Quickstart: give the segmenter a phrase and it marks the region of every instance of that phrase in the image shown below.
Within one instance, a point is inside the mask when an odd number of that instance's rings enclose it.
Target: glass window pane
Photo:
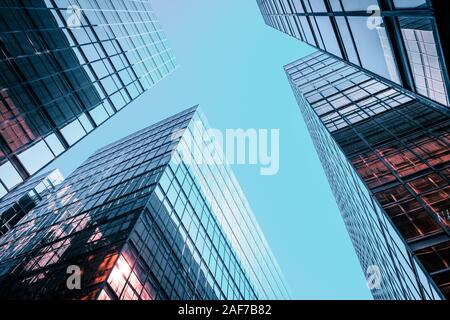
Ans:
[[[22,182],[22,179],[18,173],[10,162],[6,162],[6,163],[0,166],[0,178],[5,185],[8,189],[12,189],[14,187],[18,184]]]
[[[102,105],[101,105],[90,111],[90,113],[96,124],[99,125],[105,121],[109,117],[107,113]]]
[[[52,134],[45,138],[45,140],[55,155],[55,156],[60,155],[63,151],[64,153],[64,148],[63,146],[55,134]]]
[[[86,114],[83,113],[78,119],[79,119],[82,125],[86,132],[88,132],[88,133],[93,130],[93,126],[92,125],[88,119],[86,115]]]
[[[399,18],[403,39],[407,52],[409,60],[409,64],[413,75],[417,92],[444,105],[450,105],[447,91],[444,82],[444,74],[440,65],[435,40],[431,23],[428,19],[406,18]]]
[[[357,0],[359,1],[351,0],[342,0],[342,4],[344,8],[345,11],[366,11],[369,7],[370,6],[374,5],[378,5],[378,1],[376,0]]]
[[[394,4],[396,8],[416,8],[422,6],[427,6],[426,1],[427,0],[394,0]]]
[[[27,150],[18,155],[18,157],[21,162],[30,174],[33,174],[38,171],[55,158],[49,148],[44,141],[40,141],[40,142],[36,144]]]
[[[62,128],[61,131],[62,134],[67,141],[69,145],[72,145],[78,141],[87,134],[86,133],[85,131],[78,120],[76,120]]]
[[[3,187],[4,186],[0,184],[0,198],[1,198],[7,194],[7,190]]]
[[[392,54],[391,46],[386,36],[386,33],[383,27],[379,27],[371,29],[367,27],[367,17],[349,17],[348,19],[351,31],[356,44],[356,47],[363,67],[385,78],[398,82],[398,75],[395,71],[397,70],[394,58]]]
[[[348,57],[349,61],[359,66],[359,62],[355,48],[346,22],[346,18],[344,17],[335,17],[339,29],[342,40]]]
[[[342,58],[341,51],[334,31],[329,17],[321,16],[317,16],[316,19],[321,35],[325,45],[327,51],[337,56]]]

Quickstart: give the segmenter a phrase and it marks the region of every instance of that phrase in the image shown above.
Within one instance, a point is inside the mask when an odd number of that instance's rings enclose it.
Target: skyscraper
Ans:
[[[175,66],[171,51],[167,48],[164,36],[148,1],[106,1],[17,0],[19,1],[0,1],[0,186],[8,191],[37,172],[158,82],[174,70]]]
[[[52,193],[55,189],[63,180],[61,173],[57,170],[40,175],[34,176],[10,192],[0,200],[0,237],[10,230],[30,211],[41,201]]]
[[[323,52],[319,51],[284,67],[322,163],[363,269],[368,274],[373,295],[378,299],[437,299],[450,297],[450,184],[450,110],[443,106],[429,103],[427,99],[419,99],[408,91],[394,87],[390,83]]]
[[[0,298],[39,299],[58,298],[67,299],[280,299],[289,297],[282,275],[244,195],[228,165],[216,160],[221,151],[209,135],[203,114],[193,107],[99,150],[66,179],[51,197],[40,203],[0,240]],[[70,289],[71,271],[79,269],[81,276],[80,289]]]
[[[392,86],[401,87],[443,105],[449,106],[450,79],[449,70],[450,61],[449,34],[447,14],[450,10],[449,1],[431,0],[281,0],[257,0],[266,24],[275,28],[349,63],[353,66],[368,71],[375,77],[377,76],[390,81]]]

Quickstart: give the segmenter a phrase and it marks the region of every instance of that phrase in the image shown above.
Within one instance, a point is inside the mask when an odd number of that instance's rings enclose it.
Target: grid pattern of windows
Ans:
[[[331,186],[362,267],[365,273],[372,266],[379,266],[382,281],[380,288],[375,288],[371,291],[375,299],[440,299],[440,295],[431,281],[426,277],[422,277],[423,271],[416,261],[407,250],[405,244],[394,229],[379,205],[375,202],[369,191],[330,134],[325,128],[303,97],[299,95],[298,99],[301,109]]]
[[[278,267],[236,181],[229,168],[225,166],[209,167],[198,166],[184,160],[185,152],[196,152],[186,148],[186,140],[202,118],[196,108],[192,108],[98,150],[63,183],[50,198],[42,202],[19,222],[16,227],[0,239],[0,297],[35,298],[118,299],[266,299],[285,298],[289,295]],[[82,271],[82,289],[73,291],[66,288],[67,268],[71,265],[79,265]],[[224,197],[218,206],[218,198]],[[207,143],[202,140],[195,143]],[[195,145],[201,149],[205,146]]]
[[[402,37],[404,41],[413,76],[418,93],[423,95],[442,104],[449,106],[450,104],[446,86],[445,85],[445,79],[442,68],[440,66],[436,42],[430,22],[425,19],[420,20],[408,18],[399,20],[402,32]]]
[[[329,131],[334,132],[394,108],[413,100],[412,96],[406,94],[399,90],[379,81],[367,74],[363,73],[358,69],[338,60],[327,54],[317,53],[285,67],[289,70],[290,76],[319,116]]]
[[[173,205],[186,229],[191,225],[190,230],[195,232],[191,236],[199,242],[200,254],[213,257],[222,257],[224,264],[215,271],[218,283],[226,284],[229,288],[222,293],[228,299],[235,299],[239,297],[232,294],[236,287],[241,288],[240,282],[244,277],[238,265],[246,271],[254,288],[244,287],[243,297],[247,299],[253,296],[260,298],[271,299],[287,298],[289,294],[283,279],[282,274],[256,221],[243,192],[229,166],[225,165],[225,160],[217,161],[218,157],[224,153],[220,151],[220,146],[211,143],[214,139],[208,131],[207,121],[201,112],[197,112],[182,139],[168,171],[168,179],[162,179],[160,184],[168,199]],[[197,231],[195,227],[198,223],[203,226],[204,230]],[[203,215],[193,213],[199,211],[203,201]],[[217,238],[219,229],[224,231],[224,236]],[[187,200],[188,206],[182,215],[183,207]],[[211,241],[212,253],[208,245],[202,243]],[[210,161],[215,155],[216,161]],[[169,180],[173,181],[169,188]],[[204,198],[198,197],[199,192]],[[193,222],[189,222],[192,215]],[[218,251],[214,254],[214,247]],[[233,250],[237,258],[233,257]],[[195,185],[191,190],[190,185]],[[185,193],[180,193],[180,188]]]
[[[325,53],[317,52],[286,66],[286,71],[300,105],[308,124],[338,201],[345,204],[340,205],[350,233],[356,233],[357,238],[352,237],[357,252],[363,241],[372,242],[363,231],[377,226],[380,222],[389,220],[403,239],[402,247],[407,249],[406,259],[417,257],[445,296],[449,296],[450,275],[448,251],[450,224],[448,212],[450,205],[450,116],[447,109],[428,105],[397,89]],[[351,164],[351,173],[356,173],[369,202],[374,202],[372,212],[380,211],[378,218],[355,226],[356,220],[367,212],[346,203],[360,199],[356,188],[343,189],[342,185],[349,185],[344,180],[345,173],[340,172],[347,161]],[[332,153],[345,155],[346,161],[341,164],[329,163]],[[371,257],[378,249],[367,248],[360,253],[360,260],[365,261],[365,255]],[[403,264],[401,255],[395,253],[393,259]],[[433,298],[433,294],[426,297],[420,288],[421,298]],[[412,264],[415,258],[409,262],[411,270],[417,269]],[[387,236],[393,232],[382,227]],[[417,296],[404,295],[404,299]],[[387,242],[380,237],[379,242]],[[330,144],[336,146],[332,151]],[[432,261],[439,261],[431,266]],[[321,132],[326,129],[327,134]]]
[[[0,166],[9,167],[0,172],[0,180],[7,191],[38,171],[166,76],[175,69],[175,62],[149,1],[69,0],[18,0],[0,2],[0,96]]]
[[[373,0],[356,1],[350,0],[257,0],[266,24],[292,36],[355,66],[362,68],[409,90],[446,106],[450,106],[448,95],[450,84],[448,69],[448,53],[442,45],[448,33],[444,16],[448,9],[446,1],[432,0],[417,1]]]
[[[59,171],[55,169],[55,171],[34,177],[30,179],[18,187],[13,191],[9,192],[6,196],[1,199],[0,204],[0,236],[3,235],[14,227],[20,220],[24,216],[44,198],[48,196],[58,185],[62,183],[63,178]]]

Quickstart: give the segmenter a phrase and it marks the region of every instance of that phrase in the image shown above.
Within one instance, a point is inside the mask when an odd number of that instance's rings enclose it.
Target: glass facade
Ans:
[[[40,203],[0,240],[0,297],[26,299],[146,299],[282,299],[290,297],[282,275],[240,187],[229,167],[222,163],[211,164],[207,154],[218,148],[209,137],[196,135],[197,129],[207,129],[207,122],[195,106],[99,150],[66,179],[51,197]],[[67,269],[77,265],[81,271],[81,285],[79,290],[70,290],[67,285]],[[192,161],[191,154],[196,154],[196,161]]]
[[[175,62],[164,36],[148,1],[66,0],[27,0],[23,1],[1,1],[0,6],[0,178],[2,188],[9,190],[38,171],[174,70]]]
[[[375,298],[402,299],[436,299],[440,297],[450,297],[450,195],[450,115],[447,108],[425,103],[404,90],[398,89],[383,81],[326,53],[317,52],[286,66],[286,71],[317,149],[364,270],[373,265],[380,266],[383,279],[382,289],[372,291]]]
[[[450,106],[449,97],[450,84],[448,68],[450,52],[446,43],[449,33],[445,15],[450,10],[448,1],[430,0],[357,0],[257,0],[266,24],[273,27],[355,66],[366,70],[375,75],[391,81],[393,86],[397,85],[440,104]]]
[[[63,179],[62,174],[57,170],[52,171],[52,172],[36,176],[28,180],[0,199],[0,237],[10,230],[32,209],[37,206],[37,204],[52,193],[58,185],[62,183]]]

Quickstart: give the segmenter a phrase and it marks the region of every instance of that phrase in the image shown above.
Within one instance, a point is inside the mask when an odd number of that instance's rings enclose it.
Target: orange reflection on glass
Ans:
[[[417,257],[429,272],[430,272],[433,279],[447,299],[450,298],[450,267],[449,263],[450,259],[450,241],[431,247],[420,250],[416,252]]]
[[[413,189],[416,194],[419,194],[427,192],[431,190],[443,187],[447,184],[445,180],[441,177],[438,175],[433,173],[424,177],[419,178],[412,181],[407,184]]]
[[[441,229],[431,216],[413,196],[413,195],[401,185],[376,194],[375,195],[376,197],[394,223],[402,234],[407,240],[415,240],[421,237],[439,232],[441,231]]]
[[[99,283],[103,283],[108,277],[110,274],[110,272],[114,265],[117,259],[117,253],[111,253],[113,254],[108,254],[101,262],[98,266],[97,270],[93,276],[91,281],[91,285],[95,285]],[[95,260],[96,256],[94,255],[90,257],[89,256],[88,260],[90,264],[95,264],[94,260]]]
[[[46,272],[42,272],[38,274],[30,278],[29,278],[25,280],[29,283],[27,284],[31,284],[39,282],[41,280],[46,279],[44,278],[48,275],[47,274]]]
[[[145,287],[146,288],[142,290],[141,295],[141,299],[144,300],[154,300],[155,296],[148,292],[152,292],[153,291],[150,284],[146,283]]]
[[[407,240],[416,240],[421,237],[443,231],[442,227],[450,226],[450,221],[447,214],[450,207],[450,190],[445,176],[449,175],[449,169],[442,169],[439,174],[432,171],[433,167],[447,165],[450,161],[450,149],[448,145],[449,133],[441,133],[439,139],[428,134],[406,141],[407,148],[399,143],[392,144],[387,147],[382,147],[372,152],[360,155],[352,161],[360,176],[368,185],[370,189],[374,190],[397,180],[396,175],[402,178],[410,190],[398,180],[397,186],[377,193],[376,197],[400,231]],[[408,182],[408,177],[418,176],[420,177]],[[425,175],[428,171],[433,173]],[[434,212],[435,216],[430,212]]]
[[[108,284],[121,300],[154,300],[154,295],[148,292],[152,292],[150,284],[143,284],[139,278],[141,276],[145,276],[146,273],[144,272],[136,265],[132,268],[129,263],[135,263],[130,261],[135,261],[135,259],[131,257],[130,253],[126,249],[118,259],[108,279]]]
[[[128,278],[132,270],[130,266],[123,256],[124,255],[120,255],[108,279],[108,283],[114,292],[120,297],[121,293],[125,286]]]
[[[41,254],[37,256],[37,258],[32,259],[25,265],[24,269],[29,271],[30,270],[36,270],[42,268],[47,267],[54,264],[58,262],[69,247],[71,243],[71,239],[70,238],[57,242],[54,245],[46,246],[39,251]]]
[[[0,133],[8,145],[8,146],[13,152],[32,141],[36,139],[36,138],[31,129],[13,102],[10,98],[6,89],[0,90]]]
[[[449,210],[450,206],[450,187],[447,188],[439,190],[426,194],[421,197],[426,204],[434,211],[437,217],[442,224],[450,228]]]
[[[440,140],[433,138],[429,137],[423,138],[416,143],[416,145],[411,148],[417,154],[428,162],[432,166],[436,166],[450,161],[450,150],[449,146],[450,142],[450,133],[445,133],[440,136]]]
[[[104,301],[111,300],[112,300],[111,298],[104,289],[100,292],[100,293],[97,299],[98,300]]]
[[[372,154],[368,155],[362,155],[353,160],[353,164],[361,178],[368,184],[369,188],[375,188],[389,182],[395,181],[395,177],[376,155]]]
[[[103,237],[103,233],[101,232],[99,227],[96,227],[96,228],[94,232],[88,240],[87,243],[93,243],[97,241]]]
[[[84,294],[78,299],[82,301],[91,300],[95,300],[97,296],[99,289],[96,289]]]

